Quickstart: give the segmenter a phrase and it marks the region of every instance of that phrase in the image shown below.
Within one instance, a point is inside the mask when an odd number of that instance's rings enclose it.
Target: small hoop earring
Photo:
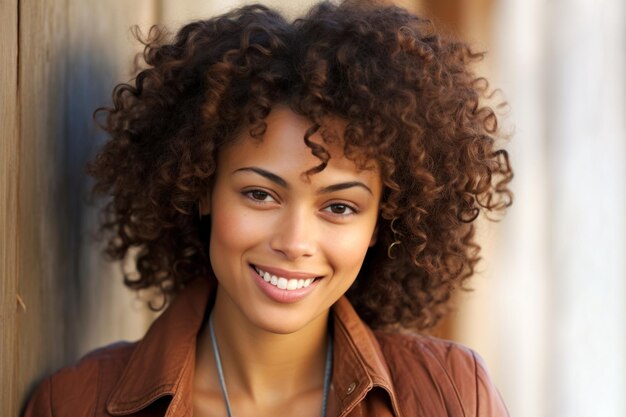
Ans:
[[[394,223],[398,218],[399,217],[395,217],[391,220],[390,227],[390,228],[394,235],[394,237],[398,237],[396,236],[401,235],[394,227]]]
[[[389,259],[393,260],[397,258],[391,255],[391,251],[393,247],[401,244],[402,243],[398,240],[397,240],[392,243],[391,244],[388,248],[387,254],[388,254]]]
[[[393,247],[401,244],[401,242],[398,237],[402,235],[402,234],[397,231],[394,226],[394,222],[399,218],[395,217],[391,220],[390,224],[390,228],[394,236],[395,241],[391,243],[391,244],[388,248],[387,254],[388,254],[389,259],[396,259],[396,257],[392,256],[391,252]]]

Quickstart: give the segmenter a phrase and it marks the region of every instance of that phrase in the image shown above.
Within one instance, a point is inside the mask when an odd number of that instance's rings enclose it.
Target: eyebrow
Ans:
[[[289,185],[287,181],[281,177],[267,170],[257,167],[244,167],[234,170],[233,174],[240,172],[252,172],[262,176],[267,179],[284,188],[289,188]],[[351,181],[347,182],[339,183],[320,188],[316,191],[321,194],[329,193],[355,187],[359,187],[363,188],[371,194],[373,195],[372,190],[365,184],[359,181]]]

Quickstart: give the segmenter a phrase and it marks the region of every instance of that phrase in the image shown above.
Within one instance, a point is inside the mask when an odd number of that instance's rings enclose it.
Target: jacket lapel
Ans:
[[[107,402],[107,410],[111,415],[118,416],[133,414],[145,408],[158,399],[167,396],[171,396],[167,416],[178,416],[191,415],[191,395],[195,361],[196,337],[202,324],[210,293],[215,284],[212,278],[201,277],[194,280],[178,295],[167,309],[155,320],[142,340],[138,342],[122,375],[112,392]]]
[[[363,323],[346,297],[344,296],[335,303],[332,308],[334,319],[334,335],[335,361],[333,369],[333,400],[342,412],[334,414],[343,416],[348,414],[372,389],[379,388],[384,391],[396,417],[401,417],[391,376],[380,347],[372,330]]]

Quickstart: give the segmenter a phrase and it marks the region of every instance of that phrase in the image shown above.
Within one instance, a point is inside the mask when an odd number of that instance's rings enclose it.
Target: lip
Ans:
[[[309,286],[294,290],[283,290],[267,282],[259,275],[251,264],[248,265],[252,278],[259,288],[267,297],[276,302],[286,304],[290,304],[295,303],[301,300],[311,293],[315,289],[321,280],[314,280]],[[290,275],[279,275],[285,278],[298,279],[305,279],[314,278],[317,276],[312,274],[298,275],[293,273]],[[269,268],[266,270],[264,266],[255,265],[260,269],[272,274],[276,271],[283,271],[275,268]]]
[[[273,267],[257,264],[253,265],[265,272],[267,272],[271,274],[289,279],[312,279],[320,277],[322,275],[304,272],[295,272]]]

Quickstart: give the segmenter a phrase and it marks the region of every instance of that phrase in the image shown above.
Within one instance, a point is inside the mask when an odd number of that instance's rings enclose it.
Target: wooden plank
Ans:
[[[68,225],[63,220],[61,202],[67,197],[58,174],[58,167],[64,162],[58,139],[65,135],[64,115],[65,69],[64,55],[67,36],[66,3],[49,0],[45,1],[21,0],[20,5],[20,29],[19,38],[20,66],[19,70],[20,137],[19,202],[18,226],[19,230],[18,262],[20,271],[18,289],[27,308],[18,315],[18,351],[17,364],[19,372],[16,381],[19,393],[29,393],[37,377],[54,369],[64,358],[63,328],[59,315],[63,307],[63,277],[67,272],[63,259],[66,234],[61,231]]]
[[[130,35],[130,27],[137,23],[145,34],[156,20],[155,0],[134,1],[131,8],[126,0],[91,3],[80,0],[70,0],[68,24],[70,28],[68,50],[73,51],[68,55],[67,116],[68,124],[67,147],[73,154],[71,178],[72,193],[85,196],[89,193],[89,185],[82,168],[106,138],[92,120],[92,112],[97,107],[110,104],[111,90],[116,83],[128,81],[132,76],[131,71],[135,54],[141,51],[143,46]],[[101,255],[101,245],[90,237],[97,226],[97,207],[82,204],[75,209],[81,213],[75,237],[80,253],[75,274],[79,290],[75,295],[82,320],[75,320],[70,338],[74,341],[77,354],[81,355],[94,348],[121,339],[136,339],[142,336],[147,325],[154,318],[122,283],[119,264],[110,265]]]
[[[17,276],[18,272],[17,257],[17,216],[18,208],[17,199],[18,167],[19,163],[18,154],[19,145],[18,136],[17,90],[18,62],[18,0],[0,1],[0,66],[2,70],[0,74],[0,330],[0,377],[2,384],[0,391],[0,415],[12,416],[17,415],[18,409],[15,380],[16,371],[15,360],[17,354],[16,345],[17,338],[16,315]]]
[[[21,0],[20,5],[19,47],[20,53],[19,77],[22,81],[19,92],[20,122],[20,147],[18,235],[19,291],[28,309],[18,315],[17,365],[19,373],[15,378],[17,396],[24,401],[41,378],[62,366],[74,361],[88,349],[103,343],[140,337],[145,329],[147,315],[137,313],[130,293],[124,292],[119,273],[113,274],[114,266],[105,265],[99,255],[99,246],[90,239],[96,221],[95,208],[87,206],[88,181],[83,168],[98,143],[98,135],[91,119],[94,107],[110,103],[110,92],[116,82],[129,80],[128,71],[137,44],[129,41],[129,27],[151,16],[154,0],[135,1],[132,6],[121,0],[94,3],[75,0]]]

